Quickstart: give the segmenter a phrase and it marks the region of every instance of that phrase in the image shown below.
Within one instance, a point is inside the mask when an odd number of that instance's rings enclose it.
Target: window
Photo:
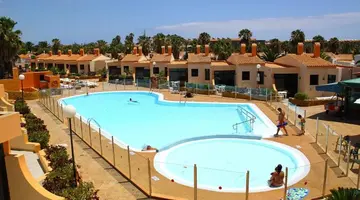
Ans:
[[[205,69],[205,80],[210,80],[210,69]]]
[[[250,80],[250,72],[248,71],[243,71],[242,74],[242,80]]]
[[[332,83],[336,82],[336,75],[328,75],[328,83]]]
[[[45,76],[46,75],[42,74],[40,76],[40,81],[44,81],[45,80]]]
[[[192,77],[198,77],[198,69],[191,69],[191,73]]]
[[[264,84],[264,72],[262,71],[260,71],[258,72],[260,80],[259,78],[258,83],[259,84]]]
[[[84,70],[85,69],[84,65],[80,65],[80,70]]]
[[[129,66],[124,66],[124,72],[129,72]]]
[[[159,74],[159,67],[153,67],[153,74]]]
[[[165,67],[165,75],[167,78],[168,74],[168,69],[169,68]]]
[[[310,75],[310,85],[318,85],[319,81],[319,75]]]

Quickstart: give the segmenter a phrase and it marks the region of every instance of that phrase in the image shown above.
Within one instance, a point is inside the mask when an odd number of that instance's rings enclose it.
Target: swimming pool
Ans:
[[[93,118],[100,124],[102,131],[114,136],[118,140],[125,145],[129,145],[134,150],[140,150],[146,145],[150,145],[156,148],[161,149],[182,140],[195,137],[213,135],[227,135],[231,134],[251,136],[256,136],[264,138],[272,137],[276,131],[276,127],[254,104],[248,103],[236,104],[227,103],[181,102],[173,102],[164,100],[162,94],[151,92],[110,92],[94,93],[87,96],[82,95],[61,99],[60,102],[74,106],[77,111],[77,116],[81,115],[85,120]],[[248,123],[243,123],[238,126],[238,133],[233,129],[233,125],[244,120],[244,116],[238,112],[238,106],[246,110],[253,114],[256,118],[252,131]],[[129,97],[139,102],[133,103],[129,102]]]
[[[154,165],[156,170],[166,177],[175,182],[192,187],[194,182],[194,175],[193,164],[197,164],[197,178],[198,188],[222,192],[245,192],[246,182],[246,170],[250,171],[249,192],[259,192],[271,190],[279,188],[270,188],[267,184],[267,180],[270,178],[270,174],[278,164],[282,164],[284,172],[287,166],[289,175],[288,182],[289,186],[299,181],[307,175],[310,169],[309,162],[307,158],[298,150],[282,144],[266,140],[243,139],[229,138],[226,136],[217,136],[217,138],[208,138],[190,141],[180,144],[161,152],[157,153],[154,159]],[[184,163],[180,166],[178,163]]]

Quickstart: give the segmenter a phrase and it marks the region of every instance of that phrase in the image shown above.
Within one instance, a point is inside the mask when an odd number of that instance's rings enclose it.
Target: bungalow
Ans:
[[[187,62],[188,66],[188,82],[192,83],[211,84],[212,84],[212,79],[210,71],[211,71],[211,60],[209,52],[210,52],[209,45],[205,45],[205,53],[201,53],[200,50],[200,45],[196,45],[196,52],[194,53],[188,53],[188,58]]]

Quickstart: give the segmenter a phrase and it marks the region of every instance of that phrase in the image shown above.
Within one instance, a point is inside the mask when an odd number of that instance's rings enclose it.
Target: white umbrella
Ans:
[[[353,103],[357,104],[360,104],[360,98],[358,99]]]

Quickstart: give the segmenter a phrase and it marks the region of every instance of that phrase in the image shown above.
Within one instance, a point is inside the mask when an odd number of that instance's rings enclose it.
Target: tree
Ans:
[[[325,48],[324,44],[325,46],[325,41],[324,37],[320,35],[317,35],[313,37],[313,43],[318,42],[320,43],[321,47],[321,49],[324,49]]]
[[[180,49],[184,46],[185,40],[184,38],[175,34],[173,35],[168,35],[166,36],[167,40],[167,42],[169,42],[172,47],[172,52],[175,59],[179,59],[179,55],[181,50],[183,49]]]
[[[71,45],[72,52],[78,54],[79,53],[81,48],[83,48],[83,46],[79,44],[75,43]]]
[[[144,34],[138,37],[138,45],[141,46],[142,46],[142,51],[144,55],[148,55],[149,54],[151,49],[150,50],[151,46],[151,38],[149,36],[148,37],[144,31]]]
[[[290,42],[291,46],[291,49],[293,53],[296,53],[297,46],[299,42],[304,42],[305,40],[305,36],[304,32],[299,29],[292,31],[291,34]]]
[[[157,53],[161,53],[162,51],[161,46],[165,46],[166,38],[166,36],[162,33],[157,33],[154,37],[153,35],[152,42],[153,40],[152,45],[152,49]]]
[[[290,52],[291,46],[290,47],[290,42],[288,41],[285,41],[281,42],[281,50],[285,52],[286,53]]]
[[[230,55],[231,57],[232,51],[233,53],[232,43],[231,39],[227,38],[228,39],[223,38],[221,39],[219,39],[213,46],[213,52],[217,55],[217,59],[220,60],[226,60]]]
[[[339,47],[339,42],[338,38],[334,37],[332,38],[330,38],[327,44],[327,47],[328,51],[332,52],[333,53],[338,53]]]
[[[268,42],[271,44],[268,45],[268,50],[269,48],[272,52],[279,53],[281,52],[281,42],[276,38],[272,39]],[[266,50],[267,48],[263,49]]]
[[[210,43],[211,36],[207,33],[205,32],[201,33],[200,32],[198,39],[198,44],[202,46],[203,46]]]
[[[330,200],[360,200],[360,191],[355,188],[343,188],[341,187],[336,190],[334,189],[330,190],[331,194],[328,198]]]
[[[20,30],[14,30],[14,26],[18,23],[7,17],[0,17],[0,78],[5,78],[9,76],[12,72],[12,68],[15,61],[18,57],[18,52],[20,49],[22,45],[21,39],[20,38],[21,34],[22,34]]]
[[[94,49],[96,46],[97,45],[93,42],[91,42],[84,45],[84,52],[86,52],[88,54],[92,54],[94,50]]]
[[[355,47],[353,42],[349,41],[344,41],[340,43],[339,46],[339,53],[346,54],[352,54],[353,50],[354,52]]]
[[[61,47],[61,43],[59,39],[58,38],[54,38],[53,40],[52,38],[52,50],[53,54],[56,54]]]
[[[265,48],[264,53],[263,51],[263,55],[259,56],[262,59],[269,62],[274,62],[277,58],[281,57],[281,55],[278,51],[277,53],[275,48],[275,50],[270,48]]]
[[[49,52],[50,48],[50,46],[48,42],[46,41],[39,41],[37,46],[36,47],[36,54],[40,54],[45,52]]]
[[[34,49],[34,44],[32,42],[29,41],[25,43],[24,42],[23,49],[26,53],[28,52],[32,52]]]
[[[96,43],[96,47],[100,49],[100,53],[103,54],[107,53],[108,49],[108,46],[106,41],[102,40],[98,40]]]
[[[110,49],[109,49],[112,56],[112,58],[117,59],[118,57],[118,53],[122,51],[123,47],[122,43],[121,42],[121,37],[118,35],[114,37],[110,45]]]
[[[134,41],[133,43],[134,38],[134,34],[132,33],[131,33],[125,37],[125,53],[127,54],[131,54],[132,51],[134,46]]]
[[[250,43],[252,35],[252,32],[248,29],[243,29],[239,31],[238,36],[241,40],[241,43],[245,43],[248,46]]]
[[[112,40],[111,45],[119,45],[121,42],[121,37],[118,35],[116,35]]]

